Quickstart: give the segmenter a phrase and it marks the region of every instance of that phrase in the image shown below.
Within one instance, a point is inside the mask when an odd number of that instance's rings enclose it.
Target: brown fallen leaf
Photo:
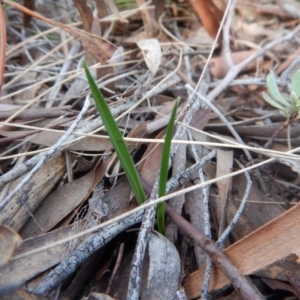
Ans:
[[[210,70],[212,75],[217,78],[223,78],[227,73],[229,69],[229,67],[224,56],[219,56],[221,57],[216,57],[211,59],[211,68]],[[237,64],[241,62],[250,56],[254,53],[255,53],[255,50],[249,50],[245,51],[241,51],[235,52],[231,54],[231,57],[233,64]],[[246,66],[243,70],[243,72],[255,69],[257,65],[257,60],[255,60],[254,60]],[[262,58],[257,59],[262,62]]]
[[[12,229],[9,227],[4,225],[0,225],[0,266],[7,264],[15,250],[20,244],[22,240],[20,236]]]
[[[8,0],[3,0],[3,2],[25,13],[52,25],[61,29],[65,31],[75,38],[79,42],[80,42],[85,49],[87,51],[98,61],[104,64],[108,60],[112,57],[113,53],[117,50],[117,47],[113,44],[98,36],[84,31],[52,20],[44,17],[36,12],[32,11],[21,5],[15,2]]]
[[[215,4],[213,1],[201,0],[190,0],[188,1],[190,5],[195,12],[197,16],[201,21],[204,27],[209,34],[212,38],[215,38],[219,28],[219,25],[221,21],[223,15],[223,11],[217,6]]]
[[[291,253],[293,253],[299,256],[300,252],[299,225],[300,227],[300,203],[292,208],[240,240],[224,250],[224,253],[230,260],[240,273],[245,275],[255,273],[260,270],[265,268],[271,264],[286,257]],[[189,299],[198,297],[204,277],[205,270],[203,268],[188,276],[184,283],[185,290]],[[229,284],[229,280],[225,276],[220,270],[214,267],[211,276],[210,287],[210,291],[219,289]],[[297,272],[299,273],[299,268]]]
[[[1,296],[1,300],[46,300],[48,299],[42,296],[24,290],[18,289]]]

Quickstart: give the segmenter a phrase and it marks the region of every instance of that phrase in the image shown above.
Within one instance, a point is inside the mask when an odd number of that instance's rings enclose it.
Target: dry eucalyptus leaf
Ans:
[[[113,300],[116,299],[109,296],[109,295],[101,293],[92,292],[88,297],[85,297],[81,299],[84,300]]]
[[[0,225],[0,266],[2,266],[8,263],[8,262],[12,256],[16,248],[20,245],[22,240],[20,236],[12,229],[9,227],[4,225]]]
[[[160,65],[161,61],[161,57],[162,55],[160,45],[157,39],[148,39],[146,40],[137,41],[137,43],[138,47],[142,50],[143,56],[145,60],[147,66],[152,73],[154,75],[157,71]]]
[[[157,232],[152,232],[150,236],[148,247],[149,257],[149,267],[147,281],[143,290],[141,300],[161,299],[175,299],[176,293],[180,286],[180,258],[176,248],[171,242],[162,235]]]
[[[39,295],[20,289],[18,289],[5,294],[6,295],[1,295],[1,300],[46,300],[48,299],[42,296],[43,295]]]

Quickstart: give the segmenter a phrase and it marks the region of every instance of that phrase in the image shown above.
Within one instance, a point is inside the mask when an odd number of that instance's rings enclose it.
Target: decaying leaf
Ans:
[[[143,55],[147,66],[152,73],[154,75],[155,75],[160,65],[161,61],[161,57],[162,55],[160,45],[158,40],[156,39],[149,39],[147,40],[136,41],[138,46],[142,51]]]
[[[15,250],[20,244],[22,240],[20,236],[12,229],[9,227],[4,225],[0,225],[0,267],[8,263],[8,262],[12,256]]]
[[[67,252],[68,247],[68,243],[61,243],[63,244],[51,248],[44,251],[13,260],[8,264],[0,268],[0,286],[1,288],[12,285],[20,285],[51,267],[52,267],[59,263]],[[74,231],[74,225],[70,225],[58,229],[46,234],[37,237],[24,240],[20,246],[16,251],[15,255],[19,255],[25,253],[53,242],[70,236]]]
[[[218,30],[219,28],[219,24],[222,18],[224,5],[223,4],[220,8],[216,5],[215,5],[214,1],[198,0],[189,0],[189,3],[196,13],[199,19],[202,21],[203,25],[208,33],[209,33],[211,37],[215,38]]]
[[[300,241],[299,237],[300,215],[300,204],[297,205],[253,232],[224,250],[224,254],[228,257],[235,267],[243,274],[253,274],[258,271],[263,269],[279,260],[281,260],[291,253],[300,256]],[[191,274],[186,280],[184,286],[189,299],[198,297],[201,286],[204,276],[204,268]],[[217,290],[224,286],[229,284],[229,280],[225,276],[219,269],[214,268],[212,274],[210,284],[210,290]]]

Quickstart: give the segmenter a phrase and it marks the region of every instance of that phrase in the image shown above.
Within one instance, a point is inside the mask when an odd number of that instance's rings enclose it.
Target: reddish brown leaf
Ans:
[[[223,12],[215,5],[213,1],[201,0],[189,0],[189,3],[195,12],[197,16],[201,21],[204,27],[209,34],[212,38],[215,38],[218,30],[219,29],[219,25],[222,18]]]
[[[65,31],[71,35],[79,42],[80,42],[87,52],[88,51],[98,62],[104,63],[111,58],[114,52],[116,51],[117,47],[113,44],[107,41],[100,37],[84,31],[70,26],[59,23],[44,17],[37,13],[32,11],[17,3],[8,0],[4,0],[3,2],[15,8],[36,18],[48,23]]]

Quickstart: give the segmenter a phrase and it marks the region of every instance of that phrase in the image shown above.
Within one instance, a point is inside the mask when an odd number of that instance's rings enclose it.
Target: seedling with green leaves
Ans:
[[[96,106],[98,110],[118,158],[136,198],[139,205],[143,203],[146,199],[146,197],[143,188],[133,161],[122,135],[106,102],[102,94],[98,88],[85,63],[84,65],[85,72],[89,83],[93,97],[96,103]],[[172,112],[169,124],[168,124],[161,162],[159,186],[159,197],[164,196],[166,191],[167,177],[169,165],[169,158],[172,136],[175,120],[178,103],[177,100]],[[165,216],[165,207],[163,202],[157,206],[157,219],[159,231],[163,234],[164,230]]]
[[[276,80],[273,70],[272,72],[271,70],[267,77],[267,87],[268,93],[263,93],[262,95],[264,100],[272,106],[277,109],[284,113],[286,118],[286,122],[278,129],[268,141],[265,145],[265,148],[269,148],[272,143],[277,135],[286,128],[290,126],[294,121],[300,117],[300,70],[298,70],[292,78],[291,87],[290,100],[287,100],[280,92]]]

